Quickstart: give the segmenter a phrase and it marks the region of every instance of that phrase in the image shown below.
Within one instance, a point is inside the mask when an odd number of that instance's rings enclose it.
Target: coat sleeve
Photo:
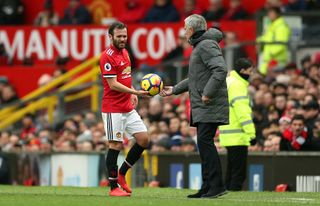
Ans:
[[[206,43],[201,45],[200,50],[200,56],[207,69],[209,69],[211,74],[211,76],[209,80],[204,88],[203,95],[210,97],[208,98],[213,98],[216,91],[220,89],[221,85],[226,81],[227,71],[227,67],[221,51],[217,44],[213,43],[210,44],[206,42]]]
[[[239,87],[239,86],[235,84],[231,84],[228,89],[229,90],[230,106],[233,110],[236,117],[241,126],[243,131],[251,138],[255,138],[256,137],[256,133],[254,124],[252,118],[252,108],[251,110],[248,94],[246,88]]]
[[[173,94],[177,95],[185,92],[188,91],[188,83],[189,79],[188,78],[180,82],[176,85],[173,88]]]

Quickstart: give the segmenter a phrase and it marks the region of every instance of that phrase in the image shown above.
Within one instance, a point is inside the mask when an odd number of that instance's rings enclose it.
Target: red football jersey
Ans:
[[[126,113],[132,111],[134,107],[131,101],[131,93],[124,93],[112,90],[110,88],[106,79],[112,77],[116,77],[118,82],[126,86],[127,87],[131,88],[132,84],[131,73],[131,65],[129,56],[127,50],[123,49],[119,50],[113,46],[108,47],[101,55],[100,60],[100,68],[102,76],[102,81],[104,88],[104,92],[102,100],[102,112],[107,113],[107,112],[118,113]]]

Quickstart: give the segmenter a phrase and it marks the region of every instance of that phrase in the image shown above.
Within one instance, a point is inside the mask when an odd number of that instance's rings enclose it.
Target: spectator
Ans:
[[[290,128],[289,128],[282,133],[282,137],[280,145],[280,149],[282,150],[289,151],[296,151],[307,150],[307,149],[310,144],[311,137],[308,133],[307,127],[305,127],[305,120],[303,116],[301,115],[295,115],[292,120]]]
[[[186,152],[194,152],[198,149],[196,149],[196,145],[194,141],[191,137],[186,137],[188,138],[185,138],[182,140],[181,151]]]
[[[300,62],[301,63],[301,67],[302,73],[304,76],[308,76],[308,70],[310,67],[312,63],[311,56],[309,55],[307,55],[303,57]]]
[[[1,161],[0,168],[0,184],[8,184],[8,186],[11,182],[11,176],[10,172],[11,173],[10,169],[12,164],[11,165],[7,157],[4,155],[0,153],[0,163]],[[0,146],[0,150],[1,152],[1,148]]]
[[[288,43],[290,36],[290,29],[281,14],[280,8],[275,7],[268,9],[268,17],[271,21],[270,25],[266,28],[265,33],[260,37],[256,40],[260,43],[269,43],[264,45],[263,44],[262,57],[262,62],[259,66],[259,70],[261,74],[266,75],[272,67],[279,66],[283,66],[287,63],[288,59],[288,49],[286,44]],[[275,42],[279,42],[283,44],[269,44]]]
[[[183,120],[182,122],[181,120],[180,127],[180,132],[182,136],[182,137],[187,138],[191,137],[190,136],[190,131],[189,122],[187,120]]]
[[[46,153],[51,153],[53,149],[53,147],[52,149],[53,144],[52,140],[51,140],[47,138],[42,138],[40,142],[41,143],[40,146],[40,151]]]
[[[165,73],[170,77],[170,82],[176,83],[176,75],[177,69],[182,69],[182,75],[183,80],[186,77],[188,69],[188,61],[190,57],[192,51],[192,47],[191,46],[188,42],[184,34],[184,31],[182,34],[182,31],[179,35],[177,42],[177,47],[169,52],[162,60],[162,63],[164,66]],[[177,68],[176,64],[177,65],[178,65],[182,67],[183,68]]]
[[[320,69],[319,65],[314,63],[313,65],[312,63],[308,70],[308,77],[317,81],[319,81],[320,79]]]
[[[11,133],[8,131],[4,131],[0,133],[0,151],[3,151],[8,152],[10,149],[10,139]]]
[[[146,9],[144,5],[142,0],[126,0],[124,10],[119,16],[118,20],[127,24],[130,23],[136,23],[141,22],[146,13]]]
[[[7,77],[3,76],[0,76],[0,105],[1,103],[1,94],[3,90],[3,88],[9,84],[8,81]]]
[[[276,134],[270,134],[264,143],[264,146],[263,151],[268,152],[278,152],[280,149],[280,145],[281,137]]]
[[[185,58],[189,58],[191,54],[192,50],[192,48],[188,42],[185,36],[184,32],[180,32],[179,35],[177,42],[177,47],[169,52],[168,54],[163,57],[162,61],[163,63],[170,62],[172,63],[172,61],[177,60],[182,60]]]
[[[275,97],[275,110],[277,111],[278,115],[278,117],[281,117],[285,115],[287,103],[287,98],[285,94],[280,94]]]
[[[265,0],[265,4],[264,5],[262,9],[261,7],[261,9],[257,11],[257,15],[258,14],[262,16],[264,16],[268,13],[267,12],[270,8],[277,7],[281,9],[282,11],[282,1],[280,0]]]
[[[38,80],[38,87],[41,87],[46,85],[52,81],[52,76],[49,74],[42,74]]]
[[[167,122],[162,120],[163,121],[159,121],[158,124],[159,131],[160,133],[169,134],[169,127]]]
[[[9,85],[5,85],[5,87],[4,85],[1,91],[0,98],[1,105],[2,105],[14,102],[18,100],[19,100],[19,98],[16,93],[13,87],[14,86]]]
[[[152,147],[151,151],[156,152],[163,152],[169,150],[170,146],[170,142],[169,138],[165,137],[160,139],[159,139]]]
[[[149,103],[149,108],[148,117],[151,123],[153,122],[157,122],[161,120],[162,112],[162,108],[160,100],[155,98],[152,98]]]
[[[170,150],[176,152],[177,152],[181,151],[182,147],[182,136],[178,135],[175,135],[171,138],[170,143]]]
[[[0,43],[0,66],[7,65],[11,64],[12,63],[12,59],[9,55],[5,49],[4,44],[2,43]]]
[[[64,141],[61,145],[61,146],[57,148],[57,151],[64,152],[75,152],[76,150],[76,144],[75,142],[71,140],[66,140],[68,141]]]
[[[307,0],[306,2],[306,6],[307,10],[319,10],[320,8],[320,1],[318,0]]]
[[[288,0],[288,2],[285,6],[285,11],[287,12],[298,11],[302,11],[306,10],[306,4],[305,0]]]
[[[184,6],[181,12],[180,18],[183,19],[184,19],[190,15],[193,14],[200,14],[202,13],[201,9],[197,7],[197,3],[196,0],[184,0]]]
[[[180,20],[179,14],[176,8],[173,4],[171,0],[154,0],[154,5],[148,10],[146,15],[143,20],[143,22],[149,23],[154,22],[176,22]]]
[[[21,1],[22,0],[1,0],[0,3],[0,25],[19,25],[24,23],[23,19],[24,7]]]
[[[238,40],[237,34],[234,32],[232,32],[228,31],[230,32],[225,32],[224,41],[224,47],[223,54],[227,62],[230,62],[231,59],[232,65],[230,65],[231,67],[234,65],[235,65],[236,60],[240,58],[246,58],[247,56],[246,52],[242,46],[240,44]]]
[[[78,149],[78,151],[87,152],[94,151],[95,147],[94,149],[94,143],[92,141],[86,140],[88,141],[84,141],[81,146],[82,147]]]
[[[221,20],[241,20],[246,19],[248,18],[248,14],[244,9],[242,5],[242,4],[241,0],[230,0],[230,3],[229,8],[224,15]]]
[[[90,122],[86,121],[82,121],[81,123],[80,121],[79,127],[79,131],[80,133],[78,137],[77,138],[77,142],[91,141],[92,139],[92,133],[89,128],[90,126]]]
[[[173,117],[175,118],[170,119],[169,130],[170,131],[169,135],[172,139],[175,135],[181,136],[180,128],[180,124],[181,122],[179,118],[177,117]]]
[[[274,82],[272,85],[273,94],[276,95],[285,95],[286,97],[287,91],[287,86],[285,84],[281,83]]]
[[[209,5],[208,10],[204,11],[202,14],[207,21],[218,21],[222,18],[226,11],[223,7],[222,2],[222,0],[209,0]]]
[[[305,124],[308,129],[308,131],[312,131],[312,130],[315,126],[316,119],[318,118],[319,114],[319,105],[317,101],[312,100],[303,105],[304,112]]]
[[[25,140],[27,140],[30,133],[31,134],[35,134],[36,132],[36,130],[34,122],[34,115],[30,114],[26,114],[22,120],[23,129],[20,135],[21,138]]]
[[[53,7],[52,0],[46,0],[43,9],[43,11],[39,12],[39,13],[36,18],[34,22],[35,25],[39,26],[43,26],[45,27],[53,25],[58,25],[59,21],[59,17],[57,13],[55,12],[54,11]]]
[[[54,70],[53,74],[53,78],[55,79],[58,78],[67,72],[67,70],[66,69],[62,67],[63,68],[58,68]]]
[[[68,71],[62,66],[58,66],[54,71],[52,77],[51,81],[52,80],[56,79],[58,78],[65,74]],[[62,86],[67,82],[70,80],[68,79],[65,80],[60,84],[56,86],[56,88],[60,88]]]
[[[291,118],[287,116],[284,116],[280,118],[279,123],[279,128],[281,133],[282,133],[290,128],[290,124],[292,120],[291,119]]]
[[[86,112],[84,116],[85,120],[92,125],[96,123],[97,120],[96,113],[92,111],[88,111],[90,112]]]
[[[88,24],[92,23],[92,19],[91,15],[88,10],[85,6],[81,4],[80,0],[69,0],[69,7],[65,9],[64,15],[60,22],[60,24]]]

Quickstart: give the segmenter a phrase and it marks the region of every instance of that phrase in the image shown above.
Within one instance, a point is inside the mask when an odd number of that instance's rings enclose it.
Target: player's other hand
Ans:
[[[131,102],[134,107],[136,107],[138,104],[138,99],[137,95],[131,94]]]
[[[135,93],[134,94],[138,96],[146,97],[150,97],[149,92],[148,91],[140,90],[135,90]]]
[[[173,94],[173,86],[165,86],[160,92],[160,96],[164,97],[169,96]]]

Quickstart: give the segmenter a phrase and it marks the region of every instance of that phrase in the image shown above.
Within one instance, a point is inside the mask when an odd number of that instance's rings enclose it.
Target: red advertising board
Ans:
[[[82,61],[90,58],[95,55],[99,55],[110,42],[107,36],[107,28],[103,26],[60,26],[43,28],[43,27],[26,26],[22,27],[0,27],[0,43],[3,43],[7,52],[17,60],[21,60],[29,56],[37,59],[36,64],[45,66],[52,65],[57,56],[69,56],[75,60]],[[158,64],[166,53],[176,47],[179,34],[183,29],[183,23],[168,23],[166,24],[139,24],[129,25],[129,44],[138,65],[144,63],[151,65]],[[236,32],[240,41],[253,41],[256,37],[256,25],[255,21],[239,21],[237,22],[223,22],[220,24],[222,31],[232,31]],[[9,68],[12,70],[2,70],[0,66],[0,75],[7,75],[11,71],[13,75],[9,75],[9,80],[17,83],[16,87],[23,87],[23,89],[18,89],[20,97],[33,89],[36,84],[20,85],[21,81],[16,81],[11,78],[24,79],[25,72],[15,72],[15,68]],[[254,47],[247,48],[250,58],[255,59],[255,54]],[[31,71],[26,68],[26,73]]]
[[[41,63],[51,62],[58,56],[70,56],[72,59],[82,61],[100,53],[110,42],[107,36],[107,28],[102,26],[75,26],[40,27],[26,27],[0,27],[0,42],[3,43],[8,53],[16,59],[21,60],[27,57],[35,57]],[[139,24],[129,25],[129,44],[138,63],[157,64],[166,53],[176,47],[178,35],[183,29],[183,23],[169,23],[167,24]],[[254,40],[256,36],[255,31],[255,21],[244,21],[242,22],[221,22],[221,28],[225,31],[233,31],[237,33],[240,40]]]

